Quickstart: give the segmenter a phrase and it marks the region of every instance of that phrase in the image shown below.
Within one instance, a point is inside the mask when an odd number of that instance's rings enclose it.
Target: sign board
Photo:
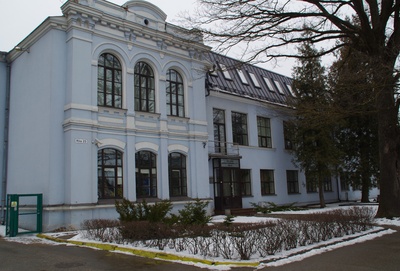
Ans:
[[[222,158],[221,161],[221,167],[224,168],[240,168],[240,160],[238,159],[232,159],[226,158]]]

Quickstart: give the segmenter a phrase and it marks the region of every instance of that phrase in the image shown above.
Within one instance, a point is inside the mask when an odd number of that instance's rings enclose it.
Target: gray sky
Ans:
[[[49,16],[57,16],[61,15],[61,6],[67,0],[0,0],[0,51],[9,51],[13,48],[35,29],[41,23]],[[188,11],[194,11],[196,0],[146,0],[157,6],[167,14],[167,21],[174,24],[179,19],[178,15],[183,12]],[[281,59],[276,66],[274,62],[260,65],[264,68],[271,70],[284,75],[291,76],[291,69],[294,63],[293,60],[287,60]],[[129,0],[107,0],[120,6]],[[240,53],[231,52],[230,55],[235,58],[239,57]]]

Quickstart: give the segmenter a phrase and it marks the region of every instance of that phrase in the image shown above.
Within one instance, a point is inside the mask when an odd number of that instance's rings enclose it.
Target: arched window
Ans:
[[[185,117],[184,108],[184,92],[183,81],[181,75],[176,71],[170,68],[167,73],[167,84],[166,88],[167,102],[167,114],[173,116]]]
[[[123,175],[122,156],[122,152],[110,148],[105,149],[98,150],[98,199],[121,199],[123,196]]]
[[[135,111],[141,111],[155,113],[155,84],[154,75],[153,71],[149,65],[143,62],[138,62],[135,66],[134,76],[135,82]]]
[[[135,162],[136,160],[136,188],[137,198],[157,197],[157,173],[156,156],[154,153],[147,151],[140,151],[136,153]]]
[[[187,196],[187,183],[186,160],[186,156],[182,154],[174,152],[169,154],[169,183],[170,197]]]
[[[108,53],[104,53],[99,57],[98,64],[98,79],[97,98],[99,106],[105,106],[118,108],[122,108],[122,72],[121,65],[119,61],[114,55]]]

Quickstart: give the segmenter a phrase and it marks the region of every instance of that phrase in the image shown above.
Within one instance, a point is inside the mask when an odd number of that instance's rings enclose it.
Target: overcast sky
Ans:
[[[41,23],[49,16],[57,16],[61,15],[61,6],[67,0],[0,0],[0,51],[9,51],[13,48],[35,29]],[[147,0],[157,6],[167,14],[167,21],[174,24],[179,18],[179,14],[186,11],[193,11],[195,6],[195,0]],[[263,67],[284,75],[291,76],[291,69],[294,63],[293,61],[280,60],[277,66],[272,63],[261,65]],[[118,5],[122,5],[129,0],[108,0]],[[240,53],[234,54],[233,52],[232,57],[237,57]]]

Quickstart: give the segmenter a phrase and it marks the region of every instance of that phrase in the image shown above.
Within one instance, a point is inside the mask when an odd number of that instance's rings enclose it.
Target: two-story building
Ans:
[[[83,220],[95,218],[118,218],[113,202],[124,197],[132,201],[171,199],[175,210],[196,198],[209,201],[209,213],[222,212],[230,209],[251,207],[251,203],[272,201],[278,204],[289,203],[310,203],[319,201],[316,191],[307,186],[304,175],[292,162],[290,135],[285,135],[285,122],[293,111],[285,104],[290,92],[291,79],[287,77],[213,53],[204,43],[201,34],[166,23],[166,13],[150,3],[140,0],[129,1],[121,6],[102,0],[68,0],[61,6],[63,16],[49,17],[10,52],[2,52],[0,59],[0,139],[4,146],[0,159],[2,166],[1,202],[4,209],[6,194],[43,194],[44,213],[43,224],[45,231],[61,227],[78,227]],[[340,200],[339,184],[333,177],[326,184],[326,200]]]

